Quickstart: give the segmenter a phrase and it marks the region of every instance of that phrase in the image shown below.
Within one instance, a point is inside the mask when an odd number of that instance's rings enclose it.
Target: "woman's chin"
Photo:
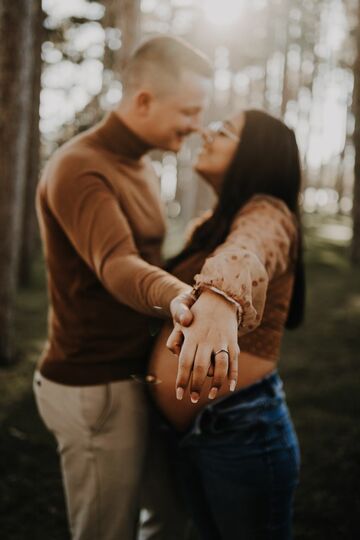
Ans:
[[[196,173],[205,178],[209,172],[207,167],[205,163],[203,163],[201,157],[198,157],[193,164],[193,168]]]
[[[214,185],[215,183],[213,178],[210,173],[206,170],[202,169],[197,169],[196,167],[195,171],[204,182],[215,189]]]

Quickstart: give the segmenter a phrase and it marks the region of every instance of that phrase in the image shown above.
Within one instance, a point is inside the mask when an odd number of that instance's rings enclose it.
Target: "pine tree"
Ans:
[[[20,238],[22,221],[25,181],[27,170],[28,145],[30,144],[30,120],[32,77],[32,57],[34,38],[32,23],[32,16],[37,0],[24,0],[16,2],[12,0],[0,0],[0,149],[0,229],[1,233],[0,252],[0,364],[10,363],[15,358],[14,335],[14,310]]]

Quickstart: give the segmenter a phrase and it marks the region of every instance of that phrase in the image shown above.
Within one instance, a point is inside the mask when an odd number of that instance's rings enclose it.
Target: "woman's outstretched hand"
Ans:
[[[176,384],[176,395],[178,399],[182,399],[186,388],[190,384],[191,401],[195,403],[199,400],[201,390],[207,376],[213,377],[209,398],[214,399],[223,383],[228,379],[230,390],[234,390],[236,386],[238,373],[238,356],[240,351],[238,345],[238,326],[236,310],[236,306],[225,298],[210,290],[204,290],[191,309],[193,320],[190,327],[185,327],[177,323],[167,342],[167,347],[175,354],[179,355],[178,370]]]

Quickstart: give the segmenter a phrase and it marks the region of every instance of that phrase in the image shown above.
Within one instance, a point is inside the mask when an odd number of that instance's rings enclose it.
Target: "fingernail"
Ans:
[[[209,399],[215,399],[216,395],[217,397],[218,389],[215,387],[211,388],[211,389],[209,393]]]
[[[184,389],[180,387],[178,388],[177,388],[176,392],[176,396],[178,400],[182,400],[184,395]]]
[[[193,403],[197,403],[199,401],[199,397],[200,397],[198,393],[194,392],[192,392],[190,398],[191,396],[191,402]]]
[[[234,391],[236,387],[236,380],[231,380],[230,383],[230,391],[233,392],[234,392]]]

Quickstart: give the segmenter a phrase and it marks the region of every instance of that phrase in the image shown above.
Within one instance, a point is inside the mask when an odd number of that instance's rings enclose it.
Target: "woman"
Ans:
[[[263,112],[250,110],[236,115],[228,121],[211,125],[204,135],[204,145],[195,165],[196,170],[214,189],[219,198],[215,209],[198,223],[182,253],[173,259],[170,264],[173,274],[192,284],[195,276],[194,292],[211,289],[237,305],[239,318],[239,344],[238,379],[235,393],[230,393],[229,383],[224,383],[216,395],[210,393],[212,376],[205,378],[200,395],[190,401],[189,388],[181,401],[177,400],[174,391],[178,365],[176,358],[165,347],[171,327],[166,324],[158,337],[150,362],[149,373],[163,382],[153,386],[154,399],[162,412],[179,433],[179,452],[183,482],[193,515],[203,539],[291,539],[291,518],[292,500],[298,477],[299,451],[296,437],[286,405],[281,380],[276,370],[284,327],[292,328],[301,324],[304,308],[304,279],[300,221],[298,204],[301,179],[298,151],[294,133],[278,120]],[[186,339],[196,328],[196,315],[193,327],[181,330]],[[178,329],[167,345],[175,351]],[[210,364],[209,375],[214,372]]]

